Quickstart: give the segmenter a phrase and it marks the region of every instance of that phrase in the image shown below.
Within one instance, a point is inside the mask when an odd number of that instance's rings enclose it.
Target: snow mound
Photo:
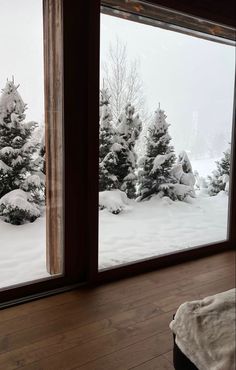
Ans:
[[[101,210],[106,209],[110,212],[114,214],[118,214],[122,211],[128,208],[128,204],[129,204],[128,198],[125,192],[123,192],[117,189],[118,190],[104,191],[99,193],[99,207]]]
[[[9,222],[16,225],[24,223],[28,221],[32,222],[40,216],[40,211],[38,207],[32,202],[32,198],[30,194],[20,189],[16,189],[4,195],[0,200],[0,216],[2,216],[4,221]]]

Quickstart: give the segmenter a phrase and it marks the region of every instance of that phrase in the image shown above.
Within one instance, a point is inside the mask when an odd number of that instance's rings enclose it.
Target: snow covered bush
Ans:
[[[182,165],[182,168],[184,173],[193,173],[192,166],[189,159],[187,154],[184,150],[180,152],[178,156],[177,163]]]
[[[175,201],[176,200],[182,201],[186,199],[189,196],[193,198],[195,197],[195,193],[192,187],[190,186],[178,183],[174,184],[172,183],[166,184],[164,184],[160,185],[160,196],[168,196],[173,200]]]
[[[0,215],[3,220],[10,223],[14,225],[19,225],[23,224],[27,222],[32,222],[40,216],[40,211],[38,206],[34,203],[32,198],[30,194],[20,189],[18,189],[10,192],[3,196],[0,200]]]
[[[230,147],[228,150],[223,153],[223,156],[220,161],[216,161],[216,163],[217,169],[213,171],[211,176],[208,177],[208,191],[209,195],[213,196],[217,194],[221,191],[226,191],[227,194],[229,190],[230,165],[230,158],[231,154]]]
[[[170,144],[171,138],[168,132],[169,125],[166,121],[166,116],[163,110],[160,110],[160,104],[155,114],[154,118],[149,127],[146,142],[146,155],[140,159],[139,164],[140,169],[139,172],[139,184],[138,188],[139,196],[139,200],[142,200],[160,192],[161,190],[161,185],[166,184],[175,183],[176,181],[171,174],[171,169],[175,160],[174,148]],[[172,192],[168,193],[168,187],[166,190],[166,195],[172,196]]]
[[[196,181],[195,177],[193,173],[191,164],[186,152],[182,151],[179,155],[177,161],[177,162],[173,167],[170,172],[173,177],[175,178],[178,183],[175,187],[175,191],[177,198],[177,199],[182,200],[184,199],[183,189],[185,189],[185,198],[188,194],[189,195],[193,197],[195,196],[195,192],[194,187]],[[178,191],[179,189],[180,193],[178,195]],[[183,186],[178,186],[181,185]]]
[[[117,190],[108,191],[104,191],[99,193],[99,206],[100,210],[106,209],[110,212],[114,214],[118,214],[122,211],[126,209],[128,205],[128,199],[126,193],[121,191],[117,189]]]

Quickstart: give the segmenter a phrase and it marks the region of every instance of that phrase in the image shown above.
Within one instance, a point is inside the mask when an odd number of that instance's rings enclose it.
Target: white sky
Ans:
[[[230,133],[232,121],[232,111],[235,57],[235,51],[233,47],[191,37],[171,31],[164,30],[134,22],[124,20],[110,16],[102,15],[101,30],[101,59],[106,60],[109,44],[115,41],[117,37],[127,44],[128,55],[130,59],[138,58],[140,62],[140,73],[144,82],[145,94],[150,111],[155,110],[159,102],[166,113],[171,124],[171,133],[176,144],[183,142],[183,136],[188,136],[197,121],[200,130],[205,130],[207,136],[213,135],[216,131],[226,133],[230,139]],[[0,0],[0,38],[1,42],[0,65],[0,89],[4,87],[7,79],[14,75],[15,83],[20,84],[19,91],[24,101],[28,104],[27,119],[42,122],[44,114],[43,89],[44,82],[43,69],[43,33],[42,0]]]
[[[44,98],[43,53],[43,33],[42,0],[0,0],[0,38],[1,42],[0,53],[0,89],[4,88],[7,78],[11,79],[14,74],[15,83],[20,84],[19,91],[24,102],[28,104],[28,108],[26,112],[26,119],[36,121],[40,123],[43,121],[44,111]]]
[[[127,45],[128,57],[132,59],[138,58],[140,62],[140,73],[144,83],[146,98],[150,110],[154,111],[160,102],[167,115],[167,121],[172,124],[170,130],[176,145],[183,145],[183,135],[190,135],[196,122],[201,130],[205,130],[207,137],[219,132],[225,132],[229,139],[231,134],[235,62],[235,48],[221,44],[142,24],[102,14],[101,19],[101,61],[106,61],[109,45],[115,42],[117,37]]]

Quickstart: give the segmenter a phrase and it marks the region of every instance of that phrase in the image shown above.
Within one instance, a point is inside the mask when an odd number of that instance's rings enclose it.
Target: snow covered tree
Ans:
[[[140,200],[144,199],[160,192],[164,192],[164,195],[170,195],[168,191],[169,187],[168,184],[175,182],[170,172],[175,160],[174,148],[170,144],[171,137],[168,132],[169,125],[166,121],[166,116],[164,111],[160,109],[160,105],[155,114],[154,118],[149,127],[146,139],[146,155],[141,159],[139,164],[141,169],[139,172],[139,190]]]
[[[213,171],[211,176],[208,177],[209,184],[208,187],[208,191],[211,196],[218,194],[220,191],[224,190],[228,193],[228,188],[230,172],[230,162],[231,152],[230,147],[228,150],[223,153],[223,156],[220,161],[216,161],[216,163],[217,169]]]
[[[116,132],[115,128],[113,126],[109,100],[110,98],[107,89],[102,89],[100,93],[100,116],[99,139],[99,191],[111,190],[112,189],[117,189],[118,185],[118,180],[114,174],[117,163],[116,153],[115,153],[113,145],[114,143]]]
[[[137,162],[137,156],[135,150],[135,145],[139,137],[140,133],[142,129],[142,123],[140,119],[138,114],[135,115],[135,108],[129,102],[125,107],[124,111],[120,117],[117,128],[118,134],[116,138],[116,151],[117,165],[114,172],[118,180],[119,188],[120,190],[125,192],[129,198],[135,198],[136,194],[137,174],[136,176]]]
[[[0,99],[0,198],[1,198],[11,191],[18,189],[22,189],[31,193],[33,197],[42,186],[42,181],[38,175],[38,171],[34,163],[34,156],[37,150],[37,144],[32,139],[32,134],[37,124],[34,122],[24,122],[25,116],[26,105],[23,101],[18,91],[19,86],[15,86],[13,81],[7,81],[6,85],[2,92]]]

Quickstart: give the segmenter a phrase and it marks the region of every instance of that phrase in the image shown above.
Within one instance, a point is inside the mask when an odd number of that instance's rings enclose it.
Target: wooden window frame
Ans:
[[[0,290],[0,308],[6,307],[26,301],[73,288],[87,281],[88,262],[88,255],[86,249],[86,214],[86,184],[80,180],[86,177],[86,144],[83,137],[87,137],[87,87],[84,93],[84,88],[87,84],[88,69],[87,65],[88,35],[87,22],[89,11],[87,4],[79,4],[75,1],[55,0],[43,0],[44,34],[45,117],[46,149],[48,160],[46,164],[47,168],[46,181],[47,203],[46,208],[47,218],[46,222],[47,236],[46,244],[47,254],[47,268],[50,273],[55,275],[48,278],[27,282],[14,286],[7,287]],[[80,45],[85,54],[82,59],[75,53],[70,44]],[[71,88],[76,83],[82,90],[76,91]],[[78,25],[78,17],[75,13],[75,7],[81,16]],[[78,69],[84,70],[82,74],[78,75]],[[78,112],[80,112],[80,117],[82,124],[78,121]],[[77,34],[73,31],[77,29]]]
[[[166,7],[163,7],[163,1],[159,0],[142,1],[106,0],[102,0],[101,5],[105,13],[143,23],[148,24],[155,25],[162,28],[170,29],[187,34],[194,34],[194,36],[228,44],[235,45],[235,25],[233,19],[227,24],[222,24],[222,19],[212,16],[209,8],[201,14],[194,14],[194,5],[191,12],[187,14],[180,11],[177,6],[173,9],[167,7],[171,2],[173,6],[173,1],[164,1]],[[194,247],[187,250],[177,251],[170,254],[162,255],[108,268],[100,271],[98,269],[98,249],[94,246],[98,244],[98,211],[94,216],[94,220],[90,234],[93,236],[90,244],[91,255],[94,255],[90,278],[95,284],[107,282],[141,273],[155,269],[160,268],[229,250],[235,248],[236,238],[235,226],[236,224],[236,193],[235,189],[236,179],[236,155],[235,105],[236,99],[234,90],[234,105],[233,110],[231,156],[231,182],[229,199],[228,224],[228,238],[225,242],[213,243]],[[94,203],[98,210],[98,199],[94,192],[99,190],[92,188],[89,198],[91,203],[89,208],[93,209]],[[98,145],[99,129],[97,124],[96,131],[97,139],[93,139],[92,145],[91,158],[95,155],[94,148],[98,151]],[[94,96],[93,106],[98,105],[99,98],[97,85],[98,81],[93,85],[94,91],[97,91],[96,100]],[[92,171],[98,177],[98,160],[97,167],[92,166]],[[99,122],[98,114],[93,116],[92,122]],[[97,56],[96,62],[99,66],[99,60]],[[95,45],[100,42],[96,38]],[[99,27],[96,34],[99,35]],[[90,74],[94,74],[93,69]],[[92,132],[92,125],[90,129]]]
[[[64,272],[62,276],[29,283],[16,287],[10,287],[0,292],[0,308],[75,288],[82,283],[98,284],[162,267],[202,257],[234,248],[236,240],[236,191],[235,187],[236,181],[235,130],[233,129],[232,144],[232,175],[230,218],[230,239],[226,242],[174,253],[170,255],[157,257],[114,268],[107,271],[98,272],[98,180],[99,128],[99,54],[100,32],[100,8],[101,2],[97,0],[80,1],[76,0],[43,0],[44,8],[45,56],[46,74],[45,89],[47,103],[53,110],[46,112],[47,121],[56,125],[58,120],[64,122],[56,138],[47,137],[47,150],[51,159],[59,158],[59,162],[55,163],[49,170],[53,175],[47,179],[48,196],[54,203],[58,201],[58,196],[63,199],[64,217],[63,215]],[[235,4],[234,0],[228,0],[227,5],[220,0],[151,0],[143,3],[164,6],[181,15],[184,11],[194,18],[200,18],[235,29]],[[62,230],[62,223],[60,219],[61,205],[56,203],[59,208],[51,209],[49,200],[48,214],[50,218],[46,227],[54,228],[56,238],[49,233],[48,246],[48,269],[52,271],[60,271],[61,265],[58,246],[62,242],[57,243],[58,236]],[[60,188],[52,195],[53,189],[53,180],[64,184],[63,196]],[[50,18],[57,10],[52,7],[58,7],[57,12],[59,19],[47,23]],[[63,134],[63,154],[61,148],[59,155],[55,150],[60,142]],[[102,4],[112,6],[117,5],[116,1],[102,1]],[[60,160],[64,165],[64,174],[60,172],[61,165]],[[234,128],[235,126],[235,105],[234,107]],[[59,32],[54,34],[55,26]],[[52,25],[47,30],[47,24]],[[57,221],[55,227],[54,216]],[[126,3],[120,0],[119,3]]]

